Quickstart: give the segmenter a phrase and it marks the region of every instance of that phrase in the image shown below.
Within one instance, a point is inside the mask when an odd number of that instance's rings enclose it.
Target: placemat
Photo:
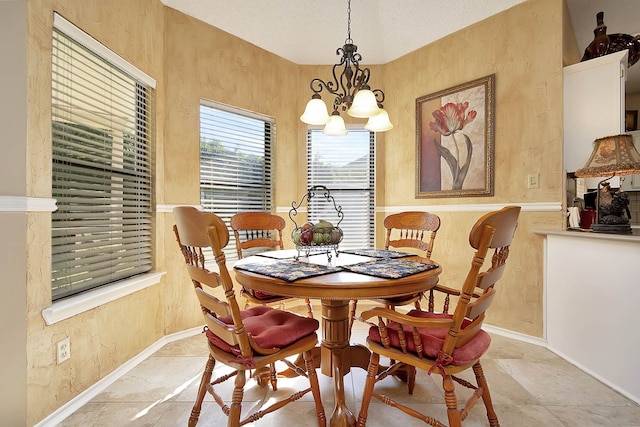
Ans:
[[[367,249],[347,249],[341,250],[339,252],[371,257],[378,258],[401,258],[403,257],[414,256],[415,254],[404,252],[389,250]]]
[[[405,260],[388,258],[383,258],[361,263],[344,266],[344,269],[357,273],[369,275],[382,278],[395,279],[408,276],[433,269],[439,266],[435,264],[429,264]]]
[[[286,259],[293,258],[296,256],[297,252],[296,250],[270,250],[272,251],[267,251],[258,253],[255,255],[259,256],[276,259]]]
[[[233,267],[236,269],[248,271],[280,279],[291,282],[300,279],[321,275],[342,271],[343,267],[326,266],[291,260],[280,260],[275,262],[266,264],[258,263],[249,263]]]

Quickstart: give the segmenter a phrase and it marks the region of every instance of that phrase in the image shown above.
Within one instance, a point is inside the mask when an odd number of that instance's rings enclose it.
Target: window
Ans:
[[[57,209],[52,215],[52,300],[56,300],[140,274],[152,270],[152,204],[150,147],[153,141],[154,90],[155,81],[56,14],[54,18],[52,67],[52,196],[57,202]]]
[[[340,225],[344,233],[343,242],[339,245],[343,248],[374,248],[374,160],[375,134],[365,130],[350,129],[346,136],[326,136],[319,130],[312,129],[307,131],[307,157],[308,187],[322,185],[327,187],[345,215]],[[308,208],[308,219],[314,223],[321,219],[333,222],[337,220],[334,207],[322,197],[311,198]]]
[[[201,203],[204,210],[220,216],[228,225],[232,216],[237,213],[248,211],[272,212],[271,146],[275,136],[275,125],[270,118],[209,102],[202,102],[200,109],[200,175]],[[232,234],[226,250],[227,259],[236,259],[235,242]]]

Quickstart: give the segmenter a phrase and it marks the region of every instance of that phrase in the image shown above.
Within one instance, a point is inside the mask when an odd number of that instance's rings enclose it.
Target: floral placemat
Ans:
[[[277,259],[286,259],[293,258],[296,256],[297,252],[296,250],[272,250],[268,251],[262,252],[255,254],[258,256]]]
[[[437,268],[438,264],[430,264],[391,258],[383,258],[361,263],[344,266],[344,269],[357,273],[369,275],[382,278],[395,279],[404,277]]]
[[[272,263],[248,263],[233,267],[236,269],[243,270],[285,280],[291,282],[300,279],[327,274],[342,271],[342,267],[320,265],[291,260],[280,260]]]
[[[338,252],[358,255],[362,256],[366,256],[376,258],[401,258],[410,256],[414,256],[415,254],[404,252],[389,250],[367,249],[345,249]]]

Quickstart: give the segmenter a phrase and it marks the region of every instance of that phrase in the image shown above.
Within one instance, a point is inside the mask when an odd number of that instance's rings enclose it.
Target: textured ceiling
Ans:
[[[161,0],[164,4],[237,36],[262,48],[298,64],[333,64],[339,60],[335,50],[344,44],[347,34],[347,0]],[[351,37],[362,57],[362,64],[384,64],[454,32],[525,1],[518,0],[351,0]],[[604,11],[604,21],[609,33],[640,34],[640,0],[566,0],[569,7],[572,23],[581,53],[593,39],[597,12]],[[627,92],[640,92],[640,61],[628,71]]]
[[[337,62],[336,49],[344,44],[347,34],[347,0],[161,0],[164,4],[201,20],[298,64],[331,64]],[[351,0],[351,37],[362,56],[364,64],[384,64],[436,40],[520,3],[525,0],[459,0],[453,1],[431,0]]]

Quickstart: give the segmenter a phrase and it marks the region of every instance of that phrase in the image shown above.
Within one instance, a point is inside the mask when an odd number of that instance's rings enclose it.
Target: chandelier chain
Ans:
[[[351,8],[350,6],[351,0],[348,0],[347,15],[348,16],[347,23],[348,30],[347,33],[347,38],[345,42],[347,44],[352,43],[351,34]]]

